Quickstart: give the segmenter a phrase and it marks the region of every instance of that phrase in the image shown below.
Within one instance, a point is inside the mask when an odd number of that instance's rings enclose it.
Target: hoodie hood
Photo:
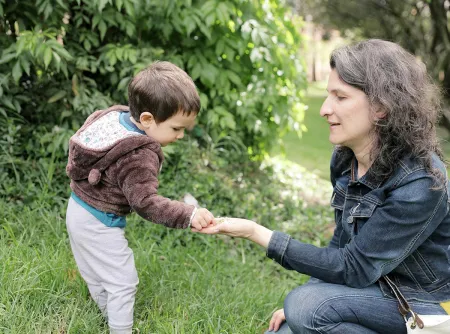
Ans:
[[[128,112],[128,106],[117,105],[104,110],[97,111],[90,116],[83,125],[71,138],[69,142],[69,154],[68,163],[66,167],[66,173],[72,180],[76,181],[88,179],[89,184],[94,185],[99,183],[104,171],[122,157],[140,148],[147,147],[157,154],[161,165],[164,159],[160,143],[148,136],[144,135],[134,136],[125,138],[105,148],[99,149],[88,148],[78,140],[79,134],[95,121],[107,114],[114,111],[124,111]]]

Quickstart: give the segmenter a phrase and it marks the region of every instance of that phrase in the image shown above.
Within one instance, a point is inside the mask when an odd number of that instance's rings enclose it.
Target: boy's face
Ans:
[[[143,119],[141,114],[141,125],[143,125],[145,133],[159,142],[163,147],[178,140],[183,138],[185,129],[191,129],[195,124],[197,114],[193,113],[189,115],[179,112],[165,121],[158,124],[157,125],[152,115],[148,113],[142,113],[151,115],[144,120]]]

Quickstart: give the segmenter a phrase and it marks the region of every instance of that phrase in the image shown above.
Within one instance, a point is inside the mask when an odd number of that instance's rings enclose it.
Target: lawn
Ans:
[[[248,242],[226,238],[201,236],[184,231],[170,231],[152,224],[143,224],[134,219],[127,230],[130,245],[134,250],[140,281],[135,311],[137,333],[257,333],[267,327],[271,312],[282,305],[283,299],[289,290],[307,278],[300,275],[295,279],[284,270],[265,257],[262,249],[249,248]],[[9,217],[3,225],[0,248],[0,278],[2,285],[0,292],[0,333],[18,333],[91,334],[107,333],[107,327],[96,306],[90,298],[86,287],[79,275],[69,249],[68,239],[64,227],[64,223],[58,214],[45,211],[27,211],[15,214],[6,208]]]
[[[266,329],[273,311],[282,307],[284,298],[290,290],[306,281],[308,277],[283,268],[265,256],[264,249],[248,241],[221,236],[207,236],[195,234],[185,230],[174,230],[150,223],[132,214],[126,228],[127,239],[134,253],[140,281],[136,298],[134,333],[194,333],[261,333]],[[108,334],[107,327],[78,272],[71,253],[64,220],[64,207],[47,204],[53,201],[46,198],[41,205],[15,206],[0,200],[0,280],[0,333],[11,334],[33,333],[56,334]],[[330,227],[334,225],[331,208],[325,204],[330,197],[329,184],[293,163],[280,159],[271,159],[264,163],[271,172],[252,169],[247,172],[244,161],[238,168],[231,166],[229,171],[215,170],[205,167],[194,172],[185,168],[163,170],[160,192],[164,195],[174,198],[188,189],[194,193],[201,203],[218,215],[226,214],[255,219],[265,226],[290,233],[294,238],[320,246],[326,245],[330,237]]]

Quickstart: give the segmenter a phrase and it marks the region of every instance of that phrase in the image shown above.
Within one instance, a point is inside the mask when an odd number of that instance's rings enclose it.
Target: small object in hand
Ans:
[[[189,193],[186,193],[183,198],[183,201],[187,204],[195,206],[197,208],[201,207],[200,206],[197,200],[194,196]]]
[[[231,221],[227,218],[229,217],[218,217],[216,218],[215,219],[216,223],[219,224],[227,223],[231,223]]]

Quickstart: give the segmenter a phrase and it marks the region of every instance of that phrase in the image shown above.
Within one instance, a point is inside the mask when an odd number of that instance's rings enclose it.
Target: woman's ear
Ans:
[[[377,107],[374,114],[375,121],[379,121],[385,119],[387,115],[387,112],[380,107]]]
[[[375,115],[376,120],[378,121],[386,118],[387,114],[385,111],[378,111]]]
[[[147,128],[151,126],[154,122],[156,122],[153,115],[149,112],[142,112],[140,116],[140,123],[143,127]]]

